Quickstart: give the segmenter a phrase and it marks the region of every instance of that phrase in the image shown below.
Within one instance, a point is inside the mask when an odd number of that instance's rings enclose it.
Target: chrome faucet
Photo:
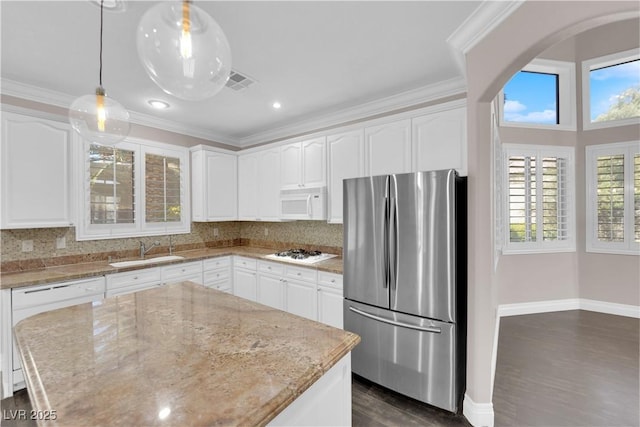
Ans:
[[[141,240],[140,243],[140,258],[143,259],[144,259],[145,255],[152,249],[160,244],[159,241],[155,241],[149,248],[146,248],[144,243]]]

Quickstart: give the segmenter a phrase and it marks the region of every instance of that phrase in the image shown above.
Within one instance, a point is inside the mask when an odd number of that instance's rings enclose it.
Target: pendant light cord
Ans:
[[[102,86],[102,65],[103,43],[103,10],[104,0],[101,0],[100,5],[100,35],[99,66],[99,84],[101,88]]]

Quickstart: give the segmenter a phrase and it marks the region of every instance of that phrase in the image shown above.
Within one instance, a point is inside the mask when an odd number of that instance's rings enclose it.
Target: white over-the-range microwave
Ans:
[[[326,187],[312,187],[310,188],[304,188],[288,190],[281,190],[280,201],[281,215],[283,219],[314,220],[327,220],[327,211],[326,202],[327,194]]]

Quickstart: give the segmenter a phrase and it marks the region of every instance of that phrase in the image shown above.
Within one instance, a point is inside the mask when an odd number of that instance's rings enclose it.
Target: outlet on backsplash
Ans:
[[[213,236],[217,238],[218,236],[219,238],[219,229],[217,228],[213,228]]]
[[[56,249],[65,249],[66,247],[66,236],[56,237]]]
[[[264,229],[264,235],[265,237],[269,235],[269,230],[266,226]]]
[[[33,240],[23,240],[22,243],[22,252],[33,252],[34,248],[33,244]]]

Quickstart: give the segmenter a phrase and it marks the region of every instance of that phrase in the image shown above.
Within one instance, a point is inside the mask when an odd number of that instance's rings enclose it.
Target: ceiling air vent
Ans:
[[[246,75],[240,73],[232,69],[230,74],[229,79],[226,84],[226,86],[236,91],[243,90],[256,83],[256,80]]]

